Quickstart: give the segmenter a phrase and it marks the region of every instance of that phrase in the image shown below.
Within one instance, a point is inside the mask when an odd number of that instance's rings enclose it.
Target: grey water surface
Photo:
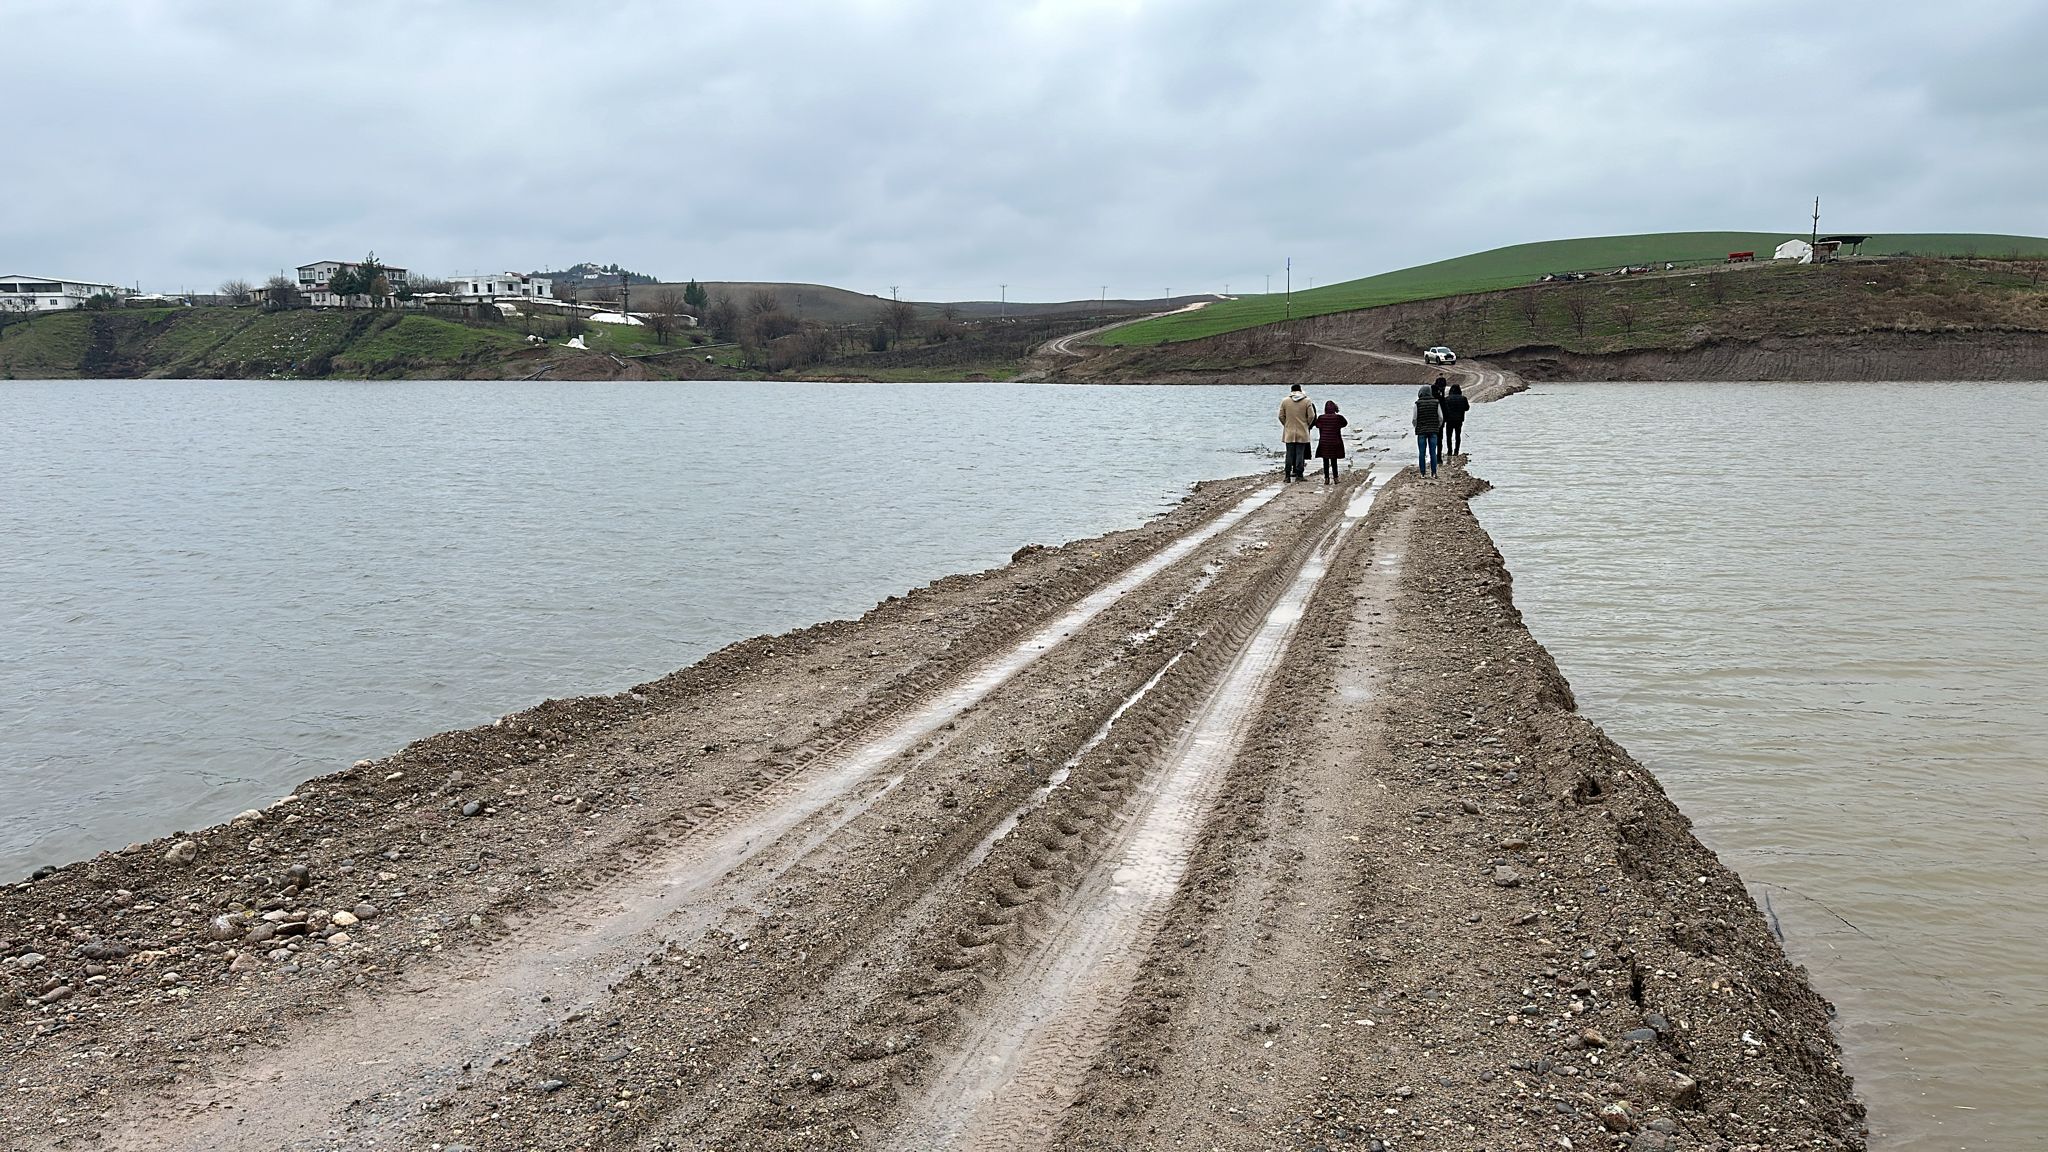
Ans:
[[[1024,543],[1055,543],[1137,525],[1180,500],[1193,481],[1273,469],[1278,388],[1063,388],[1051,386],[428,382],[153,381],[0,382],[0,881],[136,840],[208,825],[285,795],[301,781],[445,729],[474,725],[547,698],[624,690],[744,637],[858,614],[883,598],[948,574],[997,566]],[[1405,388],[1319,389],[1342,404],[1360,430],[1405,405]]]
[[[2048,540],[2048,456],[2037,440],[2048,421],[2048,384],[1727,384],[1546,385],[1475,413],[1471,467],[1496,487],[1473,504],[1514,573],[1516,601],[1573,686],[1582,710],[1655,772],[1702,836],[1777,915],[1788,950],[1832,1001],[1878,1148],[2011,1149],[2048,1146]]]

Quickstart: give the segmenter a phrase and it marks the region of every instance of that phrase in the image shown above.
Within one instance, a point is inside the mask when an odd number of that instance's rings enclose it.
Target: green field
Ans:
[[[1719,264],[1729,252],[1755,251],[1763,260],[1792,233],[1728,232],[1687,232],[1573,239],[1515,245],[1293,293],[1292,316],[1301,318],[1517,286],[1535,281],[1545,273],[1567,271],[1600,272],[1634,264]],[[1154,318],[1105,333],[1097,342],[1115,346],[1152,345],[1184,341],[1282,321],[1289,314],[1282,294],[1246,297],[1220,302],[1199,310]],[[1887,255],[2025,257],[2048,256],[2048,238],[1982,234],[1893,234],[1872,236],[1860,249],[1864,256]]]
[[[38,316],[0,329],[0,377],[31,378],[192,376],[218,378],[357,376],[381,377],[461,371],[476,363],[519,351],[525,346],[522,336],[509,326],[478,326],[415,314],[304,310],[270,313],[251,308],[75,310]]]

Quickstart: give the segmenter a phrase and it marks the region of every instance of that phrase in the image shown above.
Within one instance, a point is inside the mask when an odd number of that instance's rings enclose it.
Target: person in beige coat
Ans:
[[[1286,458],[1283,474],[1283,483],[1294,480],[1305,480],[1305,469],[1310,447],[1310,430],[1317,415],[1315,405],[1297,383],[1280,405],[1278,418],[1283,430]]]

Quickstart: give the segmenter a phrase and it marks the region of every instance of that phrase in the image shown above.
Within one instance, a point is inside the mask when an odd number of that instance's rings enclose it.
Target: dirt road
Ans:
[[[1213,483],[1146,528],[1050,549],[1026,547],[1010,566],[892,597],[863,618],[737,644],[678,674],[614,697],[552,703],[306,784],[288,801],[219,827],[101,856],[0,892],[0,1056],[9,1084],[0,1123],[23,1148],[1258,1148],[1859,1147],[1858,1116],[1820,1000],[1785,960],[1739,882],[1698,844],[1650,776],[1573,710],[1570,692],[1513,611],[1507,574],[1464,502],[1484,488],[1454,463],[1441,481],[1363,468],[1337,486]]]
[[[1086,330],[1057,337],[1040,346],[1037,353],[1042,356],[1065,357],[1083,357],[1089,354],[1077,346],[1104,333],[1159,316],[1198,310],[1206,306],[1210,301],[1194,301],[1177,309],[1130,318]]]

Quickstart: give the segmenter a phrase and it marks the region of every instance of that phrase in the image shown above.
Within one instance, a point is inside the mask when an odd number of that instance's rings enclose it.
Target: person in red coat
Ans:
[[[1322,462],[1322,478],[1327,485],[1337,483],[1337,461],[1343,458],[1346,454],[1341,431],[1348,425],[1348,419],[1339,413],[1338,405],[1333,401],[1327,401],[1324,407],[1324,412],[1312,422],[1318,433],[1317,456]]]

